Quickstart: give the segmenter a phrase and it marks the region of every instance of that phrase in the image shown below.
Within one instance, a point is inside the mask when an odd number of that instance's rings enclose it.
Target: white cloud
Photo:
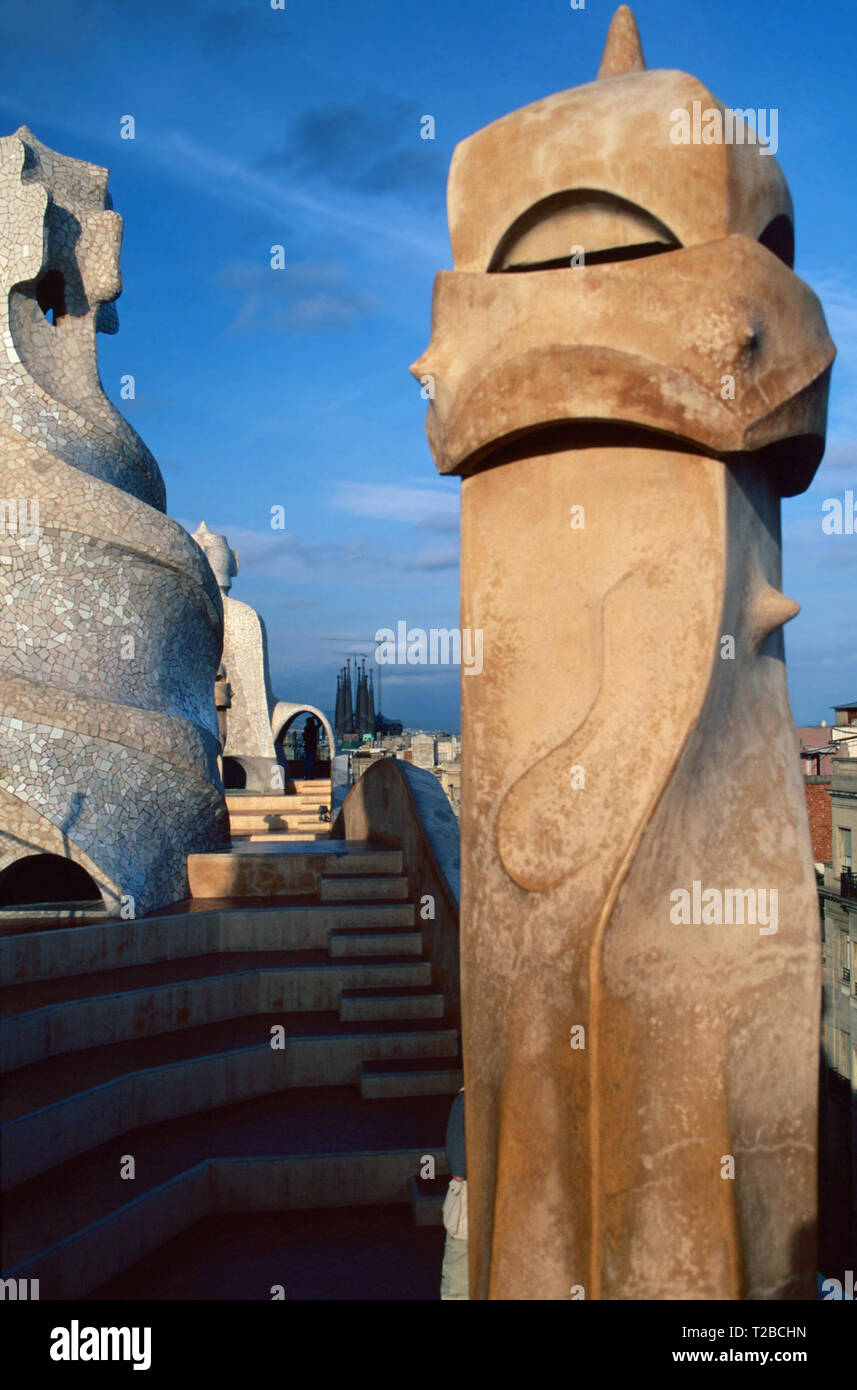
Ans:
[[[390,484],[381,484],[341,482],[335,485],[331,505],[336,509],[350,515],[403,523],[416,523],[428,528],[437,519],[439,529],[448,529],[448,522],[458,520],[460,509],[459,493],[439,489],[406,487]]]

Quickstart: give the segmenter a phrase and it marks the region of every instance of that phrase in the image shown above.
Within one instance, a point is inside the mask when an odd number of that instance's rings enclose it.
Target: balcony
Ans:
[[[842,897],[857,900],[857,878],[851,868],[843,868],[839,874],[840,886],[839,892]]]

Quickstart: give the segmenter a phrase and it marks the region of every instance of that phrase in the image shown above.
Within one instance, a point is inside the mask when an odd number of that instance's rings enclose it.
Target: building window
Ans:
[[[848,1032],[840,1029],[836,1033],[836,1047],[835,1068],[840,1075],[850,1081],[851,1056],[850,1036]]]
[[[840,869],[852,869],[852,831],[850,827],[840,827],[837,827],[838,855],[840,864]]]

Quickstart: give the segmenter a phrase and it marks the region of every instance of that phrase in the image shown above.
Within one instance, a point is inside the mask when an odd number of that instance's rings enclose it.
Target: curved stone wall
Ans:
[[[447,1021],[460,1030],[461,1012],[459,957],[460,840],[458,822],[439,783],[432,773],[391,757],[371,765],[348,793],[331,832],[331,839],[366,840],[402,850],[403,868],[408,878],[408,894],[415,902],[425,952],[432,962],[432,984],[443,990]]]

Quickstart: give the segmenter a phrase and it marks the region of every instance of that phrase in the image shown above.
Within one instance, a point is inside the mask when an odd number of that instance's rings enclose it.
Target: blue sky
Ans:
[[[427,344],[433,273],[450,265],[445,206],[446,173],[455,142],[509,110],[594,77],[614,4],[591,0],[575,11],[566,0],[440,0],[425,6],[392,1],[286,0],[282,11],[263,0],[118,4],[111,0],[42,0],[36,8],[0,0],[3,134],[26,122],[49,146],[109,167],[114,204],[126,220],[119,336],[99,340],[104,388],[134,423],[162,465],[170,513],[192,529],[202,520],[229,536],[243,563],[232,595],[255,605],[267,621],[276,694],[330,706],[343,653],[384,626],[454,627],[458,621],[458,482],[437,477],[424,435],[425,404],[406,369]],[[827,457],[809,494],[784,503],[785,587],[804,607],[786,633],[793,709],[799,723],[817,722],[837,699],[857,699],[857,536],[822,534],[821,501],[857,486],[857,279],[854,250],[853,68],[857,22],[855,0],[719,0],[636,0],[635,10],[649,67],[681,68],[699,77],[729,106],[779,108],[779,158],[790,184],[797,211],[797,271],[821,294],[837,347]],[[385,678],[384,712],[414,726],[458,728],[457,672],[400,668]],[[135,376],[137,400],[120,402],[120,378]],[[284,246],[287,269],[270,271],[270,246]],[[435,116],[436,140],[419,139],[423,114]],[[285,506],[285,531],[270,530],[270,509]],[[135,140],[119,138],[124,115],[135,118]]]

